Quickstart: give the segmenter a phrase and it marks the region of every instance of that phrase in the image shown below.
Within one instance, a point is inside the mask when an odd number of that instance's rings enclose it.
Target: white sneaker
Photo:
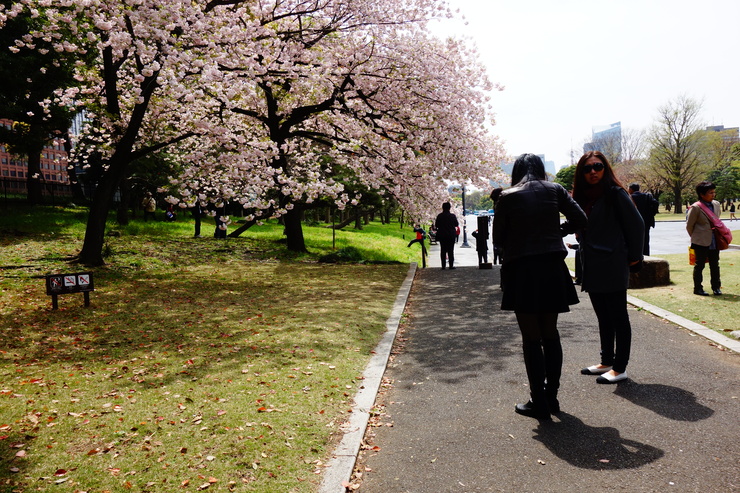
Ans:
[[[600,375],[605,373],[611,370],[613,366],[601,367],[598,365],[589,366],[589,367],[581,369],[581,374],[588,375]]]

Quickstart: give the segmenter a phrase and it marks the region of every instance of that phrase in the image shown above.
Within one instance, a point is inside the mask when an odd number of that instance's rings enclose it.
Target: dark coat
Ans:
[[[644,222],[645,227],[655,227],[655,216],[658,212],[659,204],[652,194],[637,191],[632,193],[631,197]]]
[[[628,193],[620,187],[614,186],[596,201],[588,217],[588,225],[580,234],[580,248],[583,271],[582,290],[594,293],[607,293],[627,290],[629,278],[629,263],[643,260],[644,222]]]
[[[455,215],[448,211],[444,211],[438,215],[435,221],[436,233],[436,238],[440,241],[445,241],[454,240],[457,235],[456,230],[459,224]]]
[[[562,240],[563,236],[583,228],[587,221],[586,215],[565,189],[559,184],[544,181],[532,180],[508,189],[502,193],[497,204],[493,225],[493,244],[503,249],[506,262],[528,256],[552,253],[562,253],[563,258],[568,254]],[[560,217],[561,212],[565,215],[567,221],[561,224]]]

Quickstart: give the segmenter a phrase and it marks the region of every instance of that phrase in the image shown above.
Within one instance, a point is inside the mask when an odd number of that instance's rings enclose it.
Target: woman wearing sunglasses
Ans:
[[[530,386],[531,399],[527,403],[515,405],[515,413],[539,419],[550,419],[550,414],[558,414],[560,409],[557,397],[560,382],[563,353],[557,326],[558,314],[569,311],[569,306],[578,302],[578,297],[564,260],[568,253],[561,238],[584,227],[588,219],[562,185],[547,182],[543,161],[535,154],[523,154],[516,160],[512,172],[512,188],[502,192],[496,204],[493,227],[493,243],[503,248],[503,263],[501,272],[503,291],[501,309],[514,311],[522,335],[525,366]],[[560,213],[564,214],[567,221],[561,224]]]
[[[629,359],[631,343],[631,328],[627,310],[626,296],[630,270],[639,270],[643,256],[644,222],[625,188],[618,180],[605,156],[600,151],[588,151],[577,163],[572,196],[588,216],[588,224],[580,236],[580,249],[582,265],[582,290],[588,293],[598,320],[601,349],[601,363],[582,369],[581,374],[598,375],[597,382],[607,384],[617,383],[627,378],[626,367]]]

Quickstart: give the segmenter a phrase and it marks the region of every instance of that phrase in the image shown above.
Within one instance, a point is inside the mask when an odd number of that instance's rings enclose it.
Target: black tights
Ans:
[[[560,381],[563,357],[562,349],[557,325],[558,313],[527,313],[515,312],[522,336],[524,357],[533,403],[546,399],[556,399]]]
[[[544,340],[548,340],[559,339],[559,334],[557,328],[558,313],[529,313],[515,312],[516,316],[522,336],[524,342],[538,342]]]

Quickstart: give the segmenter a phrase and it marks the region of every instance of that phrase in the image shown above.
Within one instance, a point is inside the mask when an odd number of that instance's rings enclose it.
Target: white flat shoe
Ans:
[[[626,371],[615,376],[613,376],[610,374],[606,373],[600,376],[595,381],[600,384],[613,384],[627,379],[628,377]]]
[[[600,375],[605,373],[611,370],[612,368],[611,366],[603,367],[599,367],[599,365],[594,365],[589,367],[581,369],[581,374],[588,375]]]

